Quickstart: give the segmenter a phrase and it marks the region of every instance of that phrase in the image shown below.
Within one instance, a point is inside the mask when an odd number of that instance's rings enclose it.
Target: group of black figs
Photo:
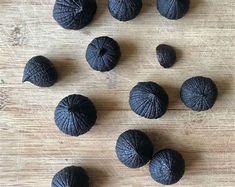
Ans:
[[[138,130],[127,130],[118,137],[116,144],[116,154],[121,163],[130,168],[138,168],[143,166],[149,162],[149,170],[153,179],[159,183],[168,185],[178,182],[183,176],[185,169],[185,163],[184,159],[180,153],[171,149],[164,149],[159,151],[154,154],[153,145],[151,141],[145,133]],[[96,107],[88,97],[77,94],[66,96],[61,100],[57,106],[54,113],[54,118],[56,126],[64,133],[71,136],[79,136],[89,131],[96,123],[97,115]],[[140,82],[131,89],[129,96],[129,104],[131,109],[140,116],[150,119],[157,119],[163,116],[167,112],[169,100],[168,95],[164,88],[155,82]],[[53,13],[55,20],[63,27],[67,29],[81,29],[90,23],[97,9],[97,5],[95,0],[56,0]],[[215,83],[209,78],[198,76],[187,80],[181,85],[180,95],[182,102],[188,107],[195,111],[205,111],[212,108],[216,100],[218,93]],[[86,52],[86,59],[91,68],[97,71],[104,72],[112,70],[118,63],[121,56],[121,52],[119,44],[112,38],[105,36],[94,38],[88,46]],[[52,62],[47,58],[43,56],[35,56],[28,61],[25,67],[23,77],[23,82],[28,81],[37,86],[42,87],[50,87],[56,83],[58,76],[57,72]],[[53,176],[52,187],[89,187],[89,177],[83,167],[71,166],[63,169]],[[140,13],[142,6],[142,0],[108,0],[109,11],[113,17],[121,21],[128,21],[134,18]],[[157,8],[164,17],[171,19],[178,19],[184,16],[187,12],[189,8],[189,0],[157,0]],[[177,55],[173,47],[161,43],[156,49],[156,56],[161,66],[165,68],[170,68],[176,61]]]
[[[56,0],[54,7],[53,14],[54,19],[56,20],[59,25],[66,29],[70,29],[77,30],[84,28],[86,26],[92,21],[97,9],[97,5],[96,0]],[[120,21],[127,21],[131,20],[135,18],[140,14],[142,7],[142,0],[108,0],[108,8],[111,15],[116,19]],[[156,0],[157,9],[161,15],[167,18],[172,20],[176,20],[181,18],[188,12],[190,4],[190,0]]]

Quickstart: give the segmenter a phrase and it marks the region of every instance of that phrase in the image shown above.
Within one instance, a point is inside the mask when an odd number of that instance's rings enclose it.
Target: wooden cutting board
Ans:
[[[155,7],[155,0],[145,0],[141,14],[133,21],[122,23],[112,18],[108,12],[106,0],[97,0],[98,10],[94,20],[89,26],[80,31],[71,31],[65,30],[58,26],[52,17],[53,0],[0,0],[0,187],[49,187],[54,174],[65,166],[78,165],[85,167],[91,179],[91,186],[100,187],[127,187],[160,186],[152,180],[149,174],[147,165],[139,169],[128,169],[117,160],[114,149],[117,137],[124,131],[128,129],[140,129],[147,133],[154,143],[156,151],[165,148],[172,148],[181,152],[186,159],[186,172],[183,178],[176,186],[204,187],[213,186],[235,186],[235,56],[235,4],[234,0],[221,1],[217,0],[191,0],[191,8],[186,17],[177,21],[170,21],[160,16]],[[76,138],[67,136],[61,133],[54,124],[53,113],[57,104],[63,97],[75,93],[86,95],[96,104],[98,112],[98,120],[96,125],[89,133]],[[128,102],[129,90],[139,81],[149,80],[157,82],[166,89],[170,97],[170,103],[169,110],[163,118],[156,120],[148,120],[139,117],[131,111]],[[181,102],[179,96],[179,88],[185,80],[195,75],[202,75],[212,78],[217,84],[219,91],[218,101],[212,110],[200,113],[190,111]],[[88,65],[85,59],[86,48],[92,39],[102,35],[108,35],[118,41],[122,50],[122,57],[120,63],[113,71],[106,73],[95,72]],[[23,68],[28,59],[35,55],[45,55],[53,61],[60,75],[59,82],[51,88],[39,88],[29,83],[21,84]],[[178,61],[173,68],[165,70],[156,62],[155,47],[161,43],[170,44],[177,49]]]

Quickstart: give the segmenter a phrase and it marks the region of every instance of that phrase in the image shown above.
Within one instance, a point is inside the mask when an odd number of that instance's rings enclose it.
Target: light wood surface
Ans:
[[[147,165],[139,169],[128,169],[117,160],[114,149],[117,136],[127,129],[140,129],[147,133],[154,143],[156,151],[162,148],[172,148],[181,152],[186,159],[186,173],[180,182],[174,186],[206,187],[211,186],[235,186],[235,53],[235,0],[191,0],[191,8],[186,17],[177,21],[170,21],[160,16],[155,7],[155,0],[144,0],[144,5],[141,13],[135,20],[125,23],[119,22],[111,17],[108,11],[106,0],[97,0],[98,10],[94,20],[89,26],[80,31],[71,31],[65,30],[58,26],[52,17],[53,0],[0,0],[0,187],[49,187],[54,174],[65,166],[74,165],[79,165],[86,168],[91,179],[91,186],[100,187],[127,187],[160,186],[152,180],[149,174]],[[92,98],[98,110],[98,118],[96,126],[86,134],[76,138],[67,136],[61,133],[54,124],[53,113],[58,102],[64,97],[75,92]],[[163,118],[156,120],[148,120],[139,117],[131,111],[128,102],[128,95],[130,90],[137,82],[151,80],[159,83],[166,89],[170,97],[170,103],[169,110]],[[179,99],[179,88],[186,79],[198,75],[211,77],[219,87],[219,98],[212,110],[200,113],[193,112],[186,108]],[[102,35],[108,35],[119,42],[122,50],[122,57],[120,62],[114,70],[108,73],[101,73],[93,71],[86,62],[85,57],[86,47],[93,38]],[[59,82],[50,88],[39,88],[29,83],[21,84],[23,68],[28,59],[35,55],[45,55],[53,61],[60,75]],[[170,44],[177,49],[178,61],[172,69],[164,69],[156,62],[155,51],[156,46],[161,43]]]

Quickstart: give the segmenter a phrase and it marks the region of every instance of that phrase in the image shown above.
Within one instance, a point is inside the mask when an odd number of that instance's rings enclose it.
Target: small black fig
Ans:
[[[108,4],[109,10],[112,16],[118,20],[121,21],[128,21],[135,18],[140,12],[142,7],[142,0],[108,0]]]
[[[88,25],[92,20],[95,14],[97,7],[96,0],[56,0],[53,11],[53,16],[59,25],[66,29],[70,29],[77,30],[81,29]]]
[[[193,77],[185,81],[182,86],[180,92],[180,96],[182,101],[186,106],[195,111],[205,111],[211,108],[212,108],[216,101],[218,94],[218,90],[214,81],[209,78],[204,77],[200,76],[196,76],[198,77]]]
[[[118,138],[116,145],[116,153],[119,160],[125,165],[130,168],[138,168],[143,166],[151,159],[153,152],[153,147],[152,143],[146,134],[141,131],[137,130],[128,130],[121,134]]]
[[[72,166],[68,167],[66,167],[55,174],[52,180],[51,187],[89,187],[89,177],[86,172],[82,167]]]
[[[168,107],[169,100],[168,99],[168,95],[164,89],[159,85],[157,83],[151,82],[140,82],[130,91],[129,98],[129,104],[132,110],[137,114],[143,117],[151,119],[156,119],[162,117],[165,113]]]
[[[157,8],[161,15],[169,19],[176,20],[181,18],[188,12],[190,4],[190,0],[157,0]]]
[[[23,77],[22,82],[26,82],[26,81],[30,82],[35,85],[41,87],[49,87],[53,85],[57,80],[57,74],[56,70],[54,66],[51,62],[50,60],[43,56],[35,56],[28,61],[24,69]]]
[[[182,177],[185,171],[185,163],[184,159],[180,153],[174,150],[170,149],[164,149],[154,154],[149,166],[149,170],[152,177],[156,182],[166,185],[170,185],[178,182]]]
[[[84,96],[80,95],[77,95],[73,94],[75,95],[70,95],[61,100],[56,108],[54,115],[55,122],[57,126],[60,130],[66,134],[73,136],[78,136],[83,134],[87,132],[92,128],[95,123],[97,118],[97,114],[96,109],[94,105],[90,99]]]
[[[102,37],[95,38],[88,46],[86,52],[86,59],[90,66],[92,68],[97,71],[103,72],[112,70],[117,64],[120,58],[121,54],[120,48],[117,42],[113,39],[109,37],[105,36],[100,36]]]
[[[174,64],[176,60],[176,53],[175,51],[171,46],[163,44],[160,44],[156,49],[157,58],[161,66],[165,68],[169,68],[174,65]]]

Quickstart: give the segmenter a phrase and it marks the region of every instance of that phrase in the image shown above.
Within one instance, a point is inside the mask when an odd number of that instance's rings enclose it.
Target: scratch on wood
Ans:
[[[107,74],[108,84],[108,88],[112,89],[115,88],[116,88],[117,84],[117,76],[115,70],[111,71],[111,72]]]

